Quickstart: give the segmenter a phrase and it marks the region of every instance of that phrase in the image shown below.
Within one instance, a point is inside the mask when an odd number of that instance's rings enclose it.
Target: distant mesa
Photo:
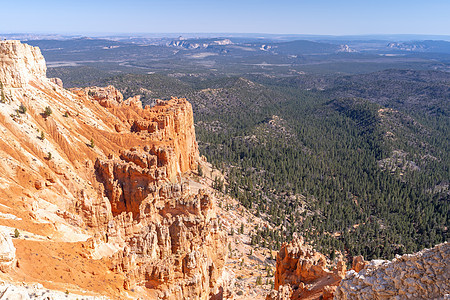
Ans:
[[[197,40],[193,39],[189,40],[183,39],[179,39],[171,41],[167,44],[168,45],[166,46],[179,48],[184,49],[203,49],[216,45],[222,46],[227,45],[232,45],[233,43],[231,40],[227,39],[216,39],[208,40],[210,39],[202,40]]]

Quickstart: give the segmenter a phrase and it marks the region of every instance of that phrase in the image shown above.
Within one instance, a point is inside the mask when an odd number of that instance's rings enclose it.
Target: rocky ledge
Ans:
[[[391,261],[381,260],[373,260],[358,273],[352,270],[347,273],[345,278],[341,282],[335,293],[335,299],[340,299],[344,300],[349,299],[450,299],[450,243],[443,243],[432,248],[423,250],[414,254],[409,254],[397,257]]]

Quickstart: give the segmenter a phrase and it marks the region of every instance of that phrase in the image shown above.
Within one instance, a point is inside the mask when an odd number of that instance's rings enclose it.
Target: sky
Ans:
[[[189,1],[175,0],[107,0],[0,0],[0,33],[60,33],[64,34],[115,33],[258,33],[283,34],[344,35],[377,34],[415,34],[450,35],[450,0],[275,0],[271,1],[263,0],[193,0]]]

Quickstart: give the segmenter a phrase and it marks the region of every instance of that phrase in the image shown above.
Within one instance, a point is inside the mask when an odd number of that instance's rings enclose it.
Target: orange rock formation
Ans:
[[[173,98],[168,101],[159,101],[156,106],[143,108],[138,96],[124,101],[122,94],[113,87],[64,90],[60,81],[45,79],[45,62],[39,50],[16,41],[0,41],[0,76],[2,99],[0,106],[0,211],[14,217],[0,219],[0,224],[9,232],[17,227],[22,234],[14,243],[19,266],[9,273],[8,278],[35,281],[59,289],[68,288],[78,290],[120,298],[144,296],[165,299],[208,299],[212,296],[220,298],[226,289],[220,285],[226,252],[226,235],[219,229],[214,200],[207,192],[191,193],[187,181],[188,172],[196,168],[199,157],[195,135],[191,104],[184,99]],[[31,247],[44,251],[37,266],[29,259]],[[88,283],[86,271],[106,280],[100,285]],[[58,259],[65,252],[72,255],[71,261],[63,262]],[[60,263],[67,263],[73,267],[59,268]],[[48,106],[52,114],[43,114]]]
[[[275,279],[275,290],[270,293],[266,299],[280,300],[297,299],[332,299],[334,291],[342,278],[345,276],[346,268],[345,263],[341,261],[337,262],[337,267],[331,272],[327,266],[327,261],[324,255],[318,252],[314,251],[310,245],[305,244],[302,236],[296,237],[289,243],[284,243],[281,248],[277,256]]]

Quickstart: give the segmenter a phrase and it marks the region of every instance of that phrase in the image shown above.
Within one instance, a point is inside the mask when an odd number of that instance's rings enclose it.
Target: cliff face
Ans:
[[[267,299],[287,300],[290,299],[330,299],[336,287],[344,276],[346,269],[345,264],[341,261],[337,263],[337,267],[331,272],[328,268],[327,261],[324,255],[313,250],[313,248],[305,243],[302,237],[295,237],[292,242],[283,244],[277,256],[275,279],[275,290],[268,295]]]
[[[208,299],[212,296],[220,297],[226,288],[220,286],[226,251],[226,236],[219,228],[214,197],[202,190],[195,194],[189,188],[189,173],[196,168],[199,157],[195,135],[191,105],[184,98],[158,102],[156,106],[143,108],[138,97],[126,99],[113,87],[64,90],[58,81],[45,78],[45,62],[39,50],[16,41],[0,41],[0,80],[2,84],[2,102],[0,106],[0,129],[2,136],[0,143],[0,213],[11,217],[0,219],[1,228],[10,233],[17,227],[22,234],[14,242],[19,267],[15,267],[9,278],[27,278],[32,281],[52,283],[54,288],[66,288],[69,279],[71,288],[122,298],[146,295],[153,298],[176,299]],[[59,253],[75,253],[72,267],[59,269]],[[97,285],[88,282],[86,272],[91,267],[97,278],[105,275],[105,283]],[[29,258],[31,250],[43,246],[42,262],[32,263]],[[46,273],[48,265],[55,270]]]
[[[335,293],[335,299],[446,299],[450,294],[450,244],[445,243],[436,246],[431,249],[426,249],[417,253],[404,255],[396,258],[391,261],[376,260],[372,261],[358,273],[352,270],[347,273],[345,278],[341,282]]]
[[[0,77],[4,87],[10,87],[17,88],[24,87],[28,82],[34,78],[43,78],[46,74],[46,66],[44,58],[38,48],[23,44],[18,41],[2,41],[0,44]]]

